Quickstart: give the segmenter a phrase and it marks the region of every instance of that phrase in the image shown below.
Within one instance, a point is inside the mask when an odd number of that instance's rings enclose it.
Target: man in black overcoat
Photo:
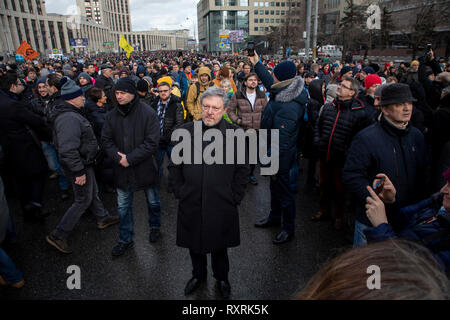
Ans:
[[[175,196],[179,201],[177,224],[177,245],[189,249],[193,267],[193,276],[186,285],[185,294],[189,294],[198,288],[206,280],[207,270],[207,253],[211,253],[212,268],[221,296],[226,299],[230,294],[230,285],[228,280],[229,264],[227,248],[238,246],[240,241],[238,206],[243,198],[249,178],[250,170],[246,154],[242,165],[236,160],[238,149],[235,141],[232,157],[234,164],[227,164],[233,161],[227,161],[226,136],[226,130],[237,130],[238,127],[225,121],[222,117],[226,111],[224,104],[225,95],[220,88],[210,87],[199,97],[202,108],[202,119],[185,124],[179,128],[184,130],[183,141],[174,147],[169,168],[172,186]],[[217,151],[220,147],[224,148],[222,156],[218,156],[214,162],[210,162],[205,156],[201,157],[201,164],[197,161],[200,155],[210,154],[213,158],[221,152]],[[210,141],[203,141],[202,136],[215,135]],[[196,147],[195,139],[201,139],[201,149]],[[214,152],[209,153],[213,143],[218,147]],[[183,148],[181,153],[180,145],[189,145],[187,149]],[[220,134],[223,139],[223,145],[219,139]],[[222,164],[217,161],[218,158],[223,159]],[[181,162],[177,159],[182,153]],[[246,152],[246,148],[238,148]],[[174,135],[181,131],[175,130]],[[189,143],[184,143],[185,138]]]

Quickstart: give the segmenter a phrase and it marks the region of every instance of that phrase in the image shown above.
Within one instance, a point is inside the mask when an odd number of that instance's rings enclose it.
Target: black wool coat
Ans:
[[[15,100],[2,91],[0,93],[0,144],[2,146],[5,157],[5,162],[7,167],[12,170],[13,174],[19,177],[30,177],[45,174],[48,170],[47,162],[43,153],[40,141],[51,141],[51,134],[47,128],[46,123],[43,119],[29,110],[23,102]]]
[[[115,186],[121,189],[126,189],[127,185],[131,187],[131,191],[143,190],[158,184],[158,179],[156,163],[156,155],[160,137],[159,120],[155,111],[146,104],[142,102],[136,97],[124,108],[117,106],[107,114],[102,131],[102,146],[108,155],[114,161],[114,178]],[[118,154],[118,152],[124,153],[130,166],[125,168],[120,163],[121,158]]]
[[[249,164],[220,164],[193,164],[194,157],[192,153],[191,158],[191,164],[175,164],[171,161],[169,165],[169,170],[175,197],[179,200],[177,226],[177,238],[176,242],[178,246],[188,248],[198,253],[208,253],[226,248],[238,246],[240,242],[239,217],[237,208],[244,196],[250,172]],[[186,129],[191,134],[191,149],[194,150],[194,122],[200,123],[203,131],[208,130],[201,120],[184,124],[181,128]],[[239,127],[222,120],[215,127],[225,135],[226,129],[237,129]],[[203,142],[203,151],[210,142]],[[226,150],[224,146],[224,159],[226,159]],[[236,156],[237,149],[236,144],[234,151]],[[177,152],[175,147],[173,152]]]

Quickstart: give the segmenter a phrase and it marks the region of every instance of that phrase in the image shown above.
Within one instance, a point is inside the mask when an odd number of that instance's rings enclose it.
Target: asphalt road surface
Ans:
[[[0,288],[0,297],[10,299],[140,299],[209,300],[220,299],[215,283],[208,258],[208,278],[205,284],[189,296],[184,296],[184,286],[191,276],[191,264],[188,249],[176,247],[176,226],[177,202],[172,194],[167,193],[167,183],[163,182],[160,192],[162,211],[161,239],[151,245],[148,240],[149,230],[144,192],[138,192],[134,197],[135,245],[121,257],[113,258],[110,252],[118,240],[118,224],[101,231],[97,230],[94,217],[89,212],[85,213],[69,239],[74,253],[65,256],[45,242],[45,236],[54,228],[65,211],[71,205],[72,197],[65,201],[60,200],[57,180],[48,180],[46,187],[45,204],[57,210],[45,222],[39,223],[24,222],[16,200],[10,197],[9,204],[18,235],[17,242],[4,247],[24,276],[25,285],[22,289]],[[351,245],[349,231],[335,231],[330,220],[319,222],[311,222],[309,217],[318,211],[318,193],[304,191],[304,175],[300,171],[299,192],[296,197],[297,213],[295,239],[289,243],[278,246],[272,244],[272,240],[278,232],[279,228],[257,229],[252,224],[268,215],[270,207],[269,177],[258,177],[258,186],[249,185],[244,199],[239,208],[240,218],[241,246],[229,249],[230,269],[231,299],[267,300],[290,299],[296,294],[330,257],[334,256]],[[68,290],[66,280],[72,275],[66,272],[70,265],[79,266],[81,274],[81,289]],[[116,212],[116,194],[101,193],[101,198],[108,209]]]

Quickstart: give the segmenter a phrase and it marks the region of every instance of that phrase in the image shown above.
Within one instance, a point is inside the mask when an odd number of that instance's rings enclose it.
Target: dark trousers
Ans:
[[[217,251],[211,252],[211,262],[213,273],[214,278],[219,281],[228,281],[229,263],[227,248]],[[207,254],[194,253],[191,249],[189,250],[190,254],[193,268],[193,277],[200,279],[205,279],[207,275]]]
[[[296,152],[286,153],[280,160],[280,168],[277,174],[270,177],[271,209],[269,217],[269,220],[278,222],[282,220],[282,230],[293,233],[295,229],[295,221],[296,211],[294,195],[294,189],[296,186],[298,179],[298,166]]]
[[[52,233],[56,237],[60,239],[67,239],[68,236],[78,222],[83,213],[88,209],[95,215],[98,221],[102,220],[109,216],[108,212],[104,207],[98,195],[98,188],[93,167],[86,167],[86,183],[82,186],[75,184],[76,177],[70,175],[66,175],[71,183],[72,183],[74,195],[74,202],[64,215],[58,225]]]
[[[319,173],[320,195],[320,210],[322,213],[327,215],[330,214],[334,203],[335,211],[333,216],[337,219],[342,219],[344,214],[345,206],[345,191],[344,186],[342,182],[342,167],[338,166],[334,166],[329,163],[325,163],[322,159],[319,162]]]
[[[17,182],[19,186],[20,197],[20,201],[22,208],[26,208],[30,205],[40,207],[42,206],[42,202],[45,184],[45,175],[37,175],[35,176],[18,178]]]

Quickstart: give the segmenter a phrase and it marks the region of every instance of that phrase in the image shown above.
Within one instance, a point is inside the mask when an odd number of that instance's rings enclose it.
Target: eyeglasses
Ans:
[[[160,93],[168,92],[171,90],[159,90]]]
[[[355,90],[346,86],[341,83],[341,84],[338,85],[342,87],[343,87],[348,90],[353,90],[351,91]]]

